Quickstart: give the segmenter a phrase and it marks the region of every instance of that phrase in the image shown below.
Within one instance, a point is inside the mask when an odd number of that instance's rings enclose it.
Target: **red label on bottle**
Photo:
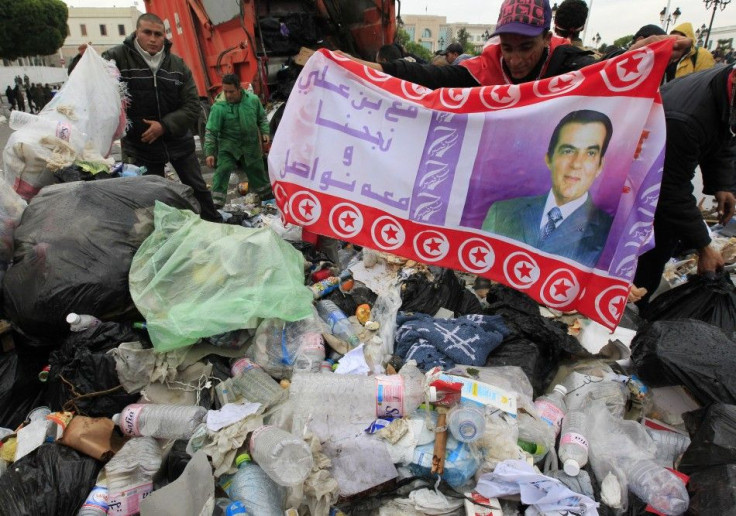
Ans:
[[[402,375],[384,375],[376,376],[376,415],[378,418],[391,417],[402,417],[404,414],[404,384]]]
[[[564,412],[558,407],[551,402],[543,399],[535,401],[534,404],[542,420],[554,428],[556,433],[559,433],[564,416]]]
[[[587,451],[589,446],[588,442],[586,438],[580,434],[572,432],[564,433],[560,440],[561,444],[574,444],[583,448]]]
[[[139,420],[140,414],[145,404],[132,404],[124,408],[121,414],[119,423],[120,427],[124,434],[131,436],[139,436],[138,422]]]

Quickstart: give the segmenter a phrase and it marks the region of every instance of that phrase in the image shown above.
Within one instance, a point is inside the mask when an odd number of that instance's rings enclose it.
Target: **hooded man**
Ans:
[[[671,64],[668,68],[666,73],[668,81],[677,78],[696,72],[709,69],[715,65],[715,61],[711,53],[706,49],[693,44],[685,55],[676,63]],[[696,40],[691,22],[685,22],[675,27],[670,33],[672,35],[684,36],[691,39],[694,43]]]

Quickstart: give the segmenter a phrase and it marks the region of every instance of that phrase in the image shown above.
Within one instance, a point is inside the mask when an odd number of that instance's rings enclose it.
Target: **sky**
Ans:
[[[593,37],[598,33],[601,37],[601,42],[610,44],[617,38],[635,33],[638,28],[646,24],[660,24],[659,13],[667,4],[668,0],[586,0],[589,7],[589,14],[585,44],[590,45]],[[446,16],[448,22],[495,23],[502,0],[401,0],[401,10],[402,14],[426,14]],[[669,12],[674,12],[678,6],[682,13],[677,23],[691,22],[694,30],[704,24],[708,27],[712,10],[706,10],[703,0],[669,0]],[[125,7],[134,5],[136,0],[65,0],[68,5],[79,7]],[[736,25],[736,0],[722,11],[718,8],[712,27]],[[143,0],[137,0],[138,8],[144,10]],[[674,26],[670,24],[669,30]]]

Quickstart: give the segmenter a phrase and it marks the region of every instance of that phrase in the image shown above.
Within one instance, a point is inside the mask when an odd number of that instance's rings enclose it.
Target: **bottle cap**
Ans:
[[[114,424],[119,426],[120,418],[120,413],[116,413],[118,414],[114,414],[111,418],[114,423]]]
[[[430,385],[429,390],[429,403],[433,403],[437,401],[437,391],[436,387]]]
[[[580,466],[576,460],[572,459],[567,459],[564,463],[563,469],[565,473],[571,476],[577,476],[580,471]]]
[[[251,462],[252,460],[251,456],[247,453],[243,452],[236,457],[235,461],[235,465],[238,467],[244,462]]]
[[[66,322],[69,324],[76,324],[80,322],[81,318],[78,314],[74,313],[69,313],[66,318]]]
[[[560,392],[563,396],[567,394],[567,389],[564,385],[560,384],[557,385],[556,384],[553,390],[554,391]]]

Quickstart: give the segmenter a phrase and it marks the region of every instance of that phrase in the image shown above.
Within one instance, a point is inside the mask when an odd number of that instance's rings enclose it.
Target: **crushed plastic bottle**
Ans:
[[[565,401],[565,396],[568,390],[562,385],[556,385],[551,393],[539,397],[535,400],[534,405],[538,412],[542,420],[555,429],[555,437],[560,433],[563,419],[567,411],[567,407]]]
[[[235,360],[231,368],[234,377],[220,384],[215,388],[222,404],[234,402],[244,399],[250,402],[260,403],[266,407],[274,406],[286,397],[287,393],[276,381],[257,364],[246,358]]]
[[[587,464],[589,444],[586,434],[586,415],[583,411],[571,410],[566,414],[562,424],[562,435],[560,439],[559,452],[559,456],[560,460],[563,464],[563,468],[566,473],[571,476],[576,476],[579,472],[581,468]]]
[[[120,427],[124,434],[131,436],[147,436],[164,439],[189,439],[197,427],[204,422],[208,410],[200,406],[169,405],[157,404],[132,404],[125,407],[120,414],[116,414],[111,418]]]
[[[639,460],[631,459],[623,462],[622,468],[628,480],[629,490],[662,514],[675,516],[685,513],[689,505],[689,496],[685,485],[675,474],[660,466],[651,460]]]
[[[236,459],[238,470],[234,475],[226,475],[220,478],[219,484],[232,500],[240,502],[250,514],[266,516],[283,516],[283,507],[286,495],[286,489],[275,482],[264,472],[262,468],[253,462],[249,454],[241,452]]]
[[[132,516],[140,513],[140,501],[153,491],[152,478],[161,467],[162,459],[162,451],[155,439],[151,437],[137,437],[129,440],[113,457],[105,466],[105,472],[108,482],[108,495],[109,515]]]
[[[100,516],[108,514],[109,507],[108,504],[108,484],[104,468],[98,476],[96,483],[92,490],[91,490],[84,503],[78,512],[76,516]]]
[[[277,427],[267,425],[254,430],[250,437],[249,444],[250,454],[253,459],[273,481],[282,486],[295,486],[302,483],[310,473],[313,463],[312,453],[308,445],[301,439]]]
[[[350,323],[344,312],[333,302],[329,300],[321,300],[316,305],[319,315],[328,325],[332,334],[349,344],[351,348],[356,347],[361,343],[353,331]]]

